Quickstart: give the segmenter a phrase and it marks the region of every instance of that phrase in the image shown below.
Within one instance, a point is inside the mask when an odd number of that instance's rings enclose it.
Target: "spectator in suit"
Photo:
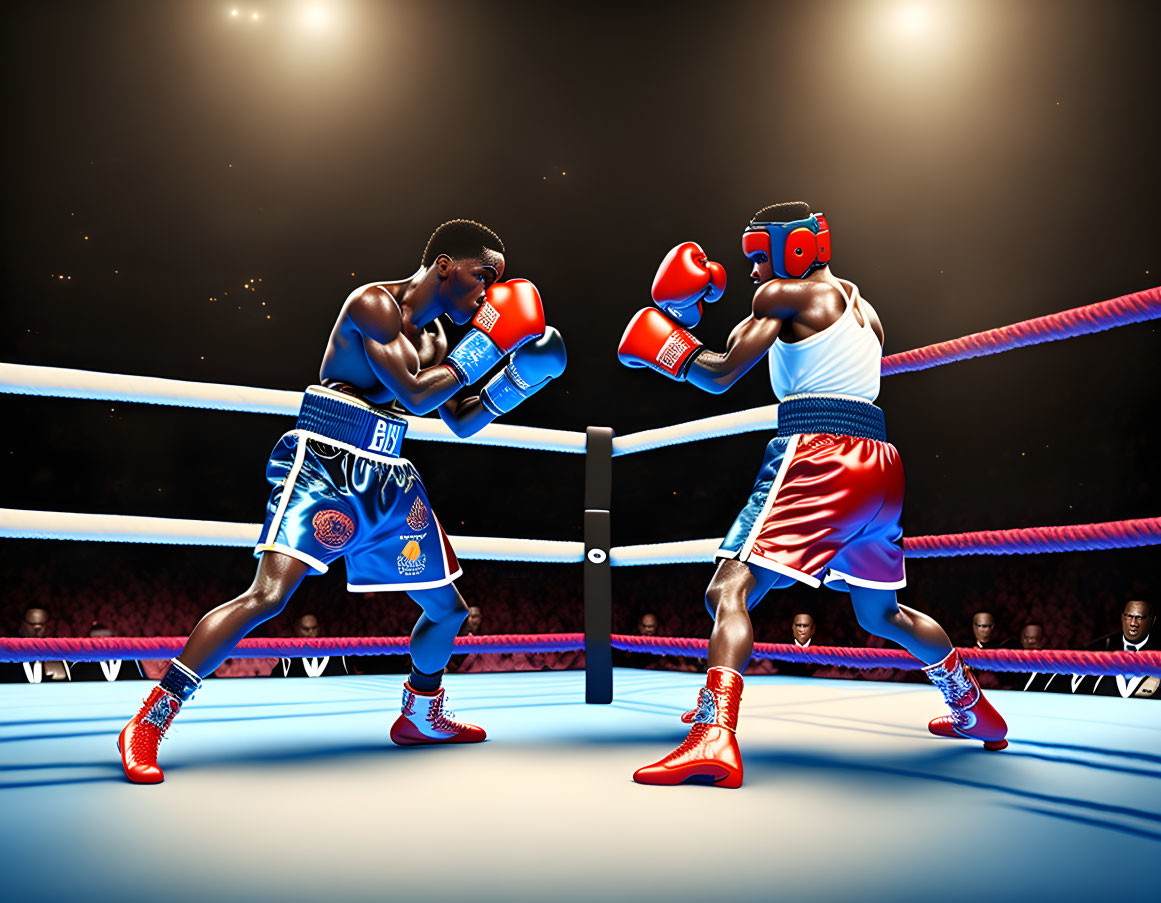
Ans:
[[[1126,602],[1121,615],[1121,630],[1096,639],[1086,648],[1107,651],[1122,651],[1130,653],[1161,650],[1161,642],[1153,631],[1155,615],[1152,605],[1148,602],[1140,600]],[[1119,675],[1086,676],[1074,681],[1076,685],[1075,693],[1128,698],[1161,699],[1159,688],[1161,681],[1157,676]]]
[[[800,612],[795,614],[792,623],[792,632],[795,645],[801,648],[809,647],[816,630],[816,624],[810,613]]]
[[[1028,672],[1007,672],[1007,687],[1016,690],[1034,692],[1069,692],[1070,688],[1068,676],[1054,673]],[[1039,650],[1047,647],[1046,634],[1041,624],[1029,623],[1022,630],[1020,636],[1020,648],[1027,650]]]
[[[75,662],[70,663],[71,681],[110,681],[146,679],[140,661],[132,660],[119,660]],[[113,630],[99,622],[93,622],[88,635],[93,638],[113,636]]]
[[[62,661],[37,661],[33,662],[0,663],[0,683],[35,683],[65,681],[70,679],[69,663]],[[18,629],[18,636],[28,638],[37,638],[50,636],[50,619],[47,611],[40,608],[30,608],[23,614],[23,619]]]
[[[1038,650],[1046,647],[1046,637],[1042,626],[1034,623],[1025,625],[1021,633],[1020,638],[1021,648],[1028,650]]]
[[[973,644],[975,648],[984,649],[992,649],[1001,648],[1002,644],[996,640],[996,622],[992,613],[987,611],[978,611],[973,614],[972,619]],[[1002,683],[995,673],[974,668],[977,679],[982,687],[986,689],[994,689],[1002,687]]]
[[[613,654],[613,662],[616,667],[623,667],[656,670],[687,670],[683,657],[657,655],[649,651],[629,651],[614,649]],[[657,637],[663,635],[659,617],[654,611],[641,612],[636,625],[636,635],[644,637]]]
[[[792,618],[791,627],[792,638],[794,646],[801,649],[806,649],[810,647],[816,631],[816,624],[812,615],[806,612],[796,612]],[[794,676],[812,676],[819,667],[815,664],[803,662],[778,662],[777,669],[779,674]]]
[[[1000,644],[996,640],[996,622],[992,613],[985,611],[980,611],[973,614],[972,619],[972,626],[974,645],[978,648],[986,649],[999,648]]]
[[[344,675],[349,673],[346,656],[321,656],[300,658],[280,658],[269,676],[273,677],[305,677],[309,678]],[[304,638],[314,638],[320,635],[319,623],[314,613],[305,613],[295,623],[295,635]]]

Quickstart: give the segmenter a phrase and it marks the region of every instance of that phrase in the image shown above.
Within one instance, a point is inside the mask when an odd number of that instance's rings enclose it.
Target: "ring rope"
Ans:
[[[1072,525],[994,530],[904,538],[904,549],[908,558],[948,557],[969,554],[1001,555],[1067,551],[1088,551],[1135,547],[1161,544],[1161,518],[1143,518],[1119,521]]]
[[[1105,301],[1071,309],[888,356],[882,360],[882,376],[926,369],[972,358],[994,354],[1020,347],[1065,339],[1106,330],[1120,326],[1161,318],[1161,287],[1155,287]]]
[[[676,445],[743,433],[776,429],[778,404],[773,404],[709,417],[665,427],[641,431],[623,436],[614,436],[612,443],[614,457]]]
[[[0,393],[129,402],[294,416],[298,413],[304,392],[238,386],[40,366],[0,363]],[[581,432],[503,424],[490,424],[471,437],[460,438],[438,418],[403,415],[408,424],[407,438],[583,454],[586,449],[586,434]]]
[[[1095,652],[1075,650],[986,650],[965,647],[958,652],[968,664],[990,671],[1161,676],[1161,652]],[[164,660],[179,655],[187,639],[183,637],[111,638],[0,638],[0,661],[21,662],[42,660],[103,661],[111,659]],[[410,637],[279,638],[244,638],[230,655],[237,658],[296,657],[324,654],[367,655],[408,654]],[[787,661],[864,668],[921,669],[925,664],[902,650],[814,646],[804,649],[792,644],[754,643],[754,657]],[[557,634],[518,634],[456,637],[454,646],[458,653],[534,653],[584,650],[584,635],[579,633]],[[690,655],[704,659],[709,645],[705,639],[615,635],[610,638],[615,649],[661,655]]]
[[[973,666],[989,671],[1091,674],[1112,674],[1161,676],[1161,652],[1149,651],[1132,653],[1073,650],[1034,650],[982,649],[970,647],[957,649],[963,660]],[[916,671],[926,666],[904,650],[815,646],[804,648],[791,644],[761,643],[755,642],[753,656],[759,658],[869,669],[884,667]],[[612,635],[612,646],[620,650],[665,655],[690,655],[704,658],[708,651],[708,640],[704,639],[627,635]]]
[[[14,662],[63,659],[70,661],[103,661],[113,659],[163,660],[175,658],[184,648],[187,637],[16,638],[0,637],[0,662]],[[410,637],[243,638],[231,653],[234,658],[296,657],[329,654],[361,655],[408,654]],[[580,633],[518,634],[455,637],[454,645],[458,653],[518,653],[575,651],[584,649],[584,635]]]
[[[0,538],[130,542],[228,547],[251,547],[257,544],[263,525],[137,516],[38,511],[0,508]],[[1030,554],[1127,548],[1161,544],[1161,517],[1100,523],[996,530],[903,538],[907,558],[953,557],[968,555]],[[458,556],[467,560],[502,560],[547,563],[580,563],[585,559],[584,542],[452,535],[450,539]],[[615,547],[608,550],[612,566],[628,566],[712,562],[721,539],[694,540]]]
[[[263,525],[139,516],[39,511],[0,508],[0,538],[73,540],[232,547],[253,547],[258,543]],[[584,559],[584,542],[491,537],[448,535],[458,557],[470,560],[493,560],[550,563],[581,563]]]
[[[97,399],[292,415],[296,413],[303,393],[297,392],[49,367],[0,363],[0,392],[28,395]],[[1161,317],[1161,286],[892,355],[882,359],[882,375],[920,370],[1025,346],[1064,339]],[[775,428],[777,405],[769,405],[614,438],[614,456],[741,433]],[[584,454],[587,436],[582,432],[491,424],[473,436],[460,440],[441,420],[407,416],[410,437],[417,439],[503,446]]]
[[[1161,544],[1161,517],[1099,523],[982,531],[903,538],[905,557],[917,558],[1050,553],[1073,551],[1091,551],[1145,546]],[[616,547],[610,550],[612,566],[625,566],[711,562],[722,540],[706,539]]]

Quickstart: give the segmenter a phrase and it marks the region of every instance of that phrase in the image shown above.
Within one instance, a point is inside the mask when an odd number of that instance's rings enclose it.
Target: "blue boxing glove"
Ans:
[[[452,370],[461,386],[470,385],[482,377],[506,355],[543,334],[545,325],[542,303],[536,287],[529,280],[515,279],[508,282],[496,283],[489,287],[480,308],[472,319],[473,328],[448,356],[443,364]]]
[[[545,386],[550,380],[559,376],[566,367],[567,357],[563,340],[558,330],[548,326],[541,337],[512,354],[506,367],[491,379],[481,393],[481,400],[485,408],[495,416],[508,412]]]

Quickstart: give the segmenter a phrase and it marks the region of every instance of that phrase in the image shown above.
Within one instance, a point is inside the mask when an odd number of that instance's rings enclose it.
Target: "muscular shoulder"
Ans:
[[[396,298],[383,284],[373,283],[354,290],[348,297],[344,306],[344,311],[358,330],[365,336],[381,343],[389,342],[399,335],[402,327],[402,315]]]
[[[776,318],[784,321],[792,318],[796,315],[823,306],[836,306],[841,311],[844,303],[841,293],[834,287],[825,283],[808,281],[775,279],[762,284],[756,292],[753,301],[753,316],[758,319]]]

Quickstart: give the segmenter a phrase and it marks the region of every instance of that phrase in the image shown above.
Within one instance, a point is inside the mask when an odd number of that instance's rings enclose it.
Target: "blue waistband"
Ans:
[[[887,439],[883,411],[873,404],[859,400],[828,397],[801,397],[779,403],[777,415],[779,434],[821,433],[868,438],[883,441]]]
[[[329,390],[321,392],[308,389],[303,398],[295,429],[308,431],[367,452],[388,457],[399,457],[407,427],[406,420],[377,410],[355,398],[348,400]]]

